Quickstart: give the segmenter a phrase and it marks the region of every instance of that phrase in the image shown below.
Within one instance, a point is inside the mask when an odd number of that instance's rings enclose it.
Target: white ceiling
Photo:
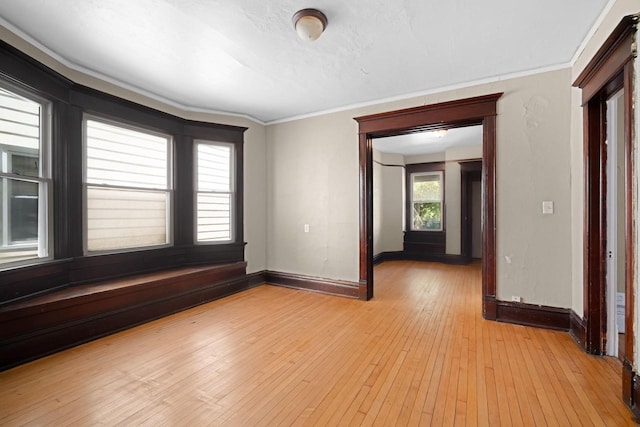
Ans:
[[[384,99],[399,97],[521,72],[568,65],[606,5],[608,0],[486,0],[482,1],[462,0],[236,0],[0,0],[0,23],[42,48],[68,66],[186,109],[244,114],[265,122]],[[325,32],[316,42],[303,42],[297,38],[291,20],[296,10],[313,6],[323,11],[330,21]]]
[[[373,144],[375,149],[382,152],[387,153],[401,154],[406,156],[411,155],[418,155],[444,152],[448,149],[454,147],[478,145],[482,145],[482,135],[483,127],[481,126],[473,126],[449,129],[444,136],[438,136],[432,132],[415,133],[374,139]]]

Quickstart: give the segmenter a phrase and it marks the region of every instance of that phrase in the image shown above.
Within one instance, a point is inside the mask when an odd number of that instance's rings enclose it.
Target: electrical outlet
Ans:
[[[310,229],[310,228],[309,224],[304,224],[304,231],[305,233],[309,233]]]
[[[521,297],[519,296],[514,296],[516,295],[512,296],[512,302],[516,302],[520,303],[521,301]]]

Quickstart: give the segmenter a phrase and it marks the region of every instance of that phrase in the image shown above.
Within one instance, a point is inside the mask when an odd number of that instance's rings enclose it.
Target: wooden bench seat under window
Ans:
[[[245,262],[228,264],[179,268],[95,283],[69,287],[55,292],[0,306],[0,371],[36,358],[151,320],[246,289],[251,285],[247,279]]]

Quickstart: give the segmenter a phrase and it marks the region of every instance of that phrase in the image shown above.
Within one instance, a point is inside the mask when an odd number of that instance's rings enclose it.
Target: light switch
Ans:
[[[542,204],[542,213],[546,215],[547,214],[553,214],[554,212],[554,210],[553,201],[543,201]]]
[[[305,233],[309,233],[310,229],[310,228],[309,224],[304,224],[304,231]]]

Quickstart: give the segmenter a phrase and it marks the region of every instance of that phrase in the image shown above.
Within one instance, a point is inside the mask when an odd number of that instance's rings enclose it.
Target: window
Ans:
[[[235,157],[234,146],[230,144],[195,140],[195,178],[196,200],[196,242],[231,242],[234,237],[234,225],[232,221],[235,201],[235,184],[233,178]]]
[[[85,164],[84,173],[85,195],[85,252],[122,250],[167,245],[171,244],[172,181],[171,172],[171,136],[130,127],[94,118],[85,118]]]
[[[7,86],[0,89],[0,264],[12,264],[49,256],[49,246],[52,240],[49,234],[50,212],[49,192],[51,187],[49,160],[49,104],[41,100],[30,99],[27,93]]]
[[[418,231],[443,231],[442,215],[443,197],[442,172],[423,172],[411,174],[411,201],[412,213],[411,230]]]

